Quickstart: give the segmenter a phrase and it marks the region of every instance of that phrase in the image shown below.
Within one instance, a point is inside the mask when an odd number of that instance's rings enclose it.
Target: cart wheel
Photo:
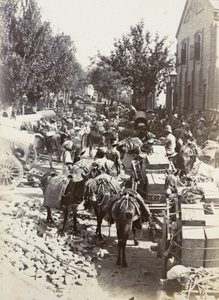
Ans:
[[[10,190],[14,188],[19,185],[23,177],[23,167],[21,163],[13,156],[5,155],[1,156],[0,157],[0,187],[5,190]]]

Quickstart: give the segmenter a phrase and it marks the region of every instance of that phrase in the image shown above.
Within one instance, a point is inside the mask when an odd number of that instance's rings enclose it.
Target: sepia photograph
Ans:
[[[0,300],[219,300],[219,0],[0,0]]]

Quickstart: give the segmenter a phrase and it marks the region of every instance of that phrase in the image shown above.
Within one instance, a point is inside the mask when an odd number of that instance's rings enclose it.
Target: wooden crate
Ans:
[[[219,228],[217,227],[213,228],[205,228],[206,243],[205,246],[205,262],[204,266],[207,268],[215,267],[219,267]]]
[[[153,145],[152,147],[154,155],[155,154],[162,155],[162,156],[166,156],[166,150],[164,145]]]
[[[219,215],[218,213],[216,214],[211,214],[207,215],[206,213],[205,218],[205,228],[213,228],[217,227],[217,228],[219,232]]]
[[[165,193],[165,184],[166,174],[164,173],[152,173],[150,174],[146,174],[148,181],[147,193],[150,194],[157,194],[164,195]]]
[[[205,248],[205,235],[203,227],[193,226],[183,226],[182,229],[182,239],[181,260],[181,264],[187,267],[193,267],[197,268],[203,266],[204,262]]]
[[[181,214],[182,226],[205,226],[205,217],[204,208],[202,203],[197,203],[199,204],[181,204]]]
[[[161,154],[150,154],[152,155],[148,155],[145,159],[146,159],[146,168],[151,169],[169,169],[170,164],[168,158],[165,156]]]

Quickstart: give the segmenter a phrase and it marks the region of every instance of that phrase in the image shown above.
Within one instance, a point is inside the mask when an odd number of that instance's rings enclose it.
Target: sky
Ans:
[[[85,69],[89,64],[89,57],[95,56],[99,50],[102,55],[109,55],[112,49],[115,38],[118,39],[130,31],[130,27],[135,25],[143,19],[145,26],[145,30],[149,30],[153,36],[157,31],[160,37],[168,36],[168,40],[174,42],[171,47],[171,51],[174,55],[176,47],[176,41],[175,37],[180,21],[186,1],[187,0],[37,0],[38,4],[41,9],[42,21],[50,21],[53,29],[54,33],[61,32],[71,36],[76,48],[76,57],[78,61]]]

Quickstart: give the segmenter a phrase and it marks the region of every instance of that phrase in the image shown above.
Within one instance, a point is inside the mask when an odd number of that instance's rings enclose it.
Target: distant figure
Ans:
[[[120,174],[122,162],[121,160],[120,153],[116,148],[118,145],[117,140],[112,139],[110,142],[110,144],[106,152],[106,158],[113,161],[115,165],[117,173],[117,177]]]
[[[62,155],[62,159],[63,167],[62,166],[63,175],[68,175],[73,165],[74,155],[73,146],[73,142],[70,140],[66,140],[63,144],[64,151]]]
[[[172,133],[172,129],[170,125],[168,125],[164,128],[165,138],[165,143],[166,155],[169,157],[171,157],[176,154],[175,150],[176,146],[176,140],[175,136]]]

